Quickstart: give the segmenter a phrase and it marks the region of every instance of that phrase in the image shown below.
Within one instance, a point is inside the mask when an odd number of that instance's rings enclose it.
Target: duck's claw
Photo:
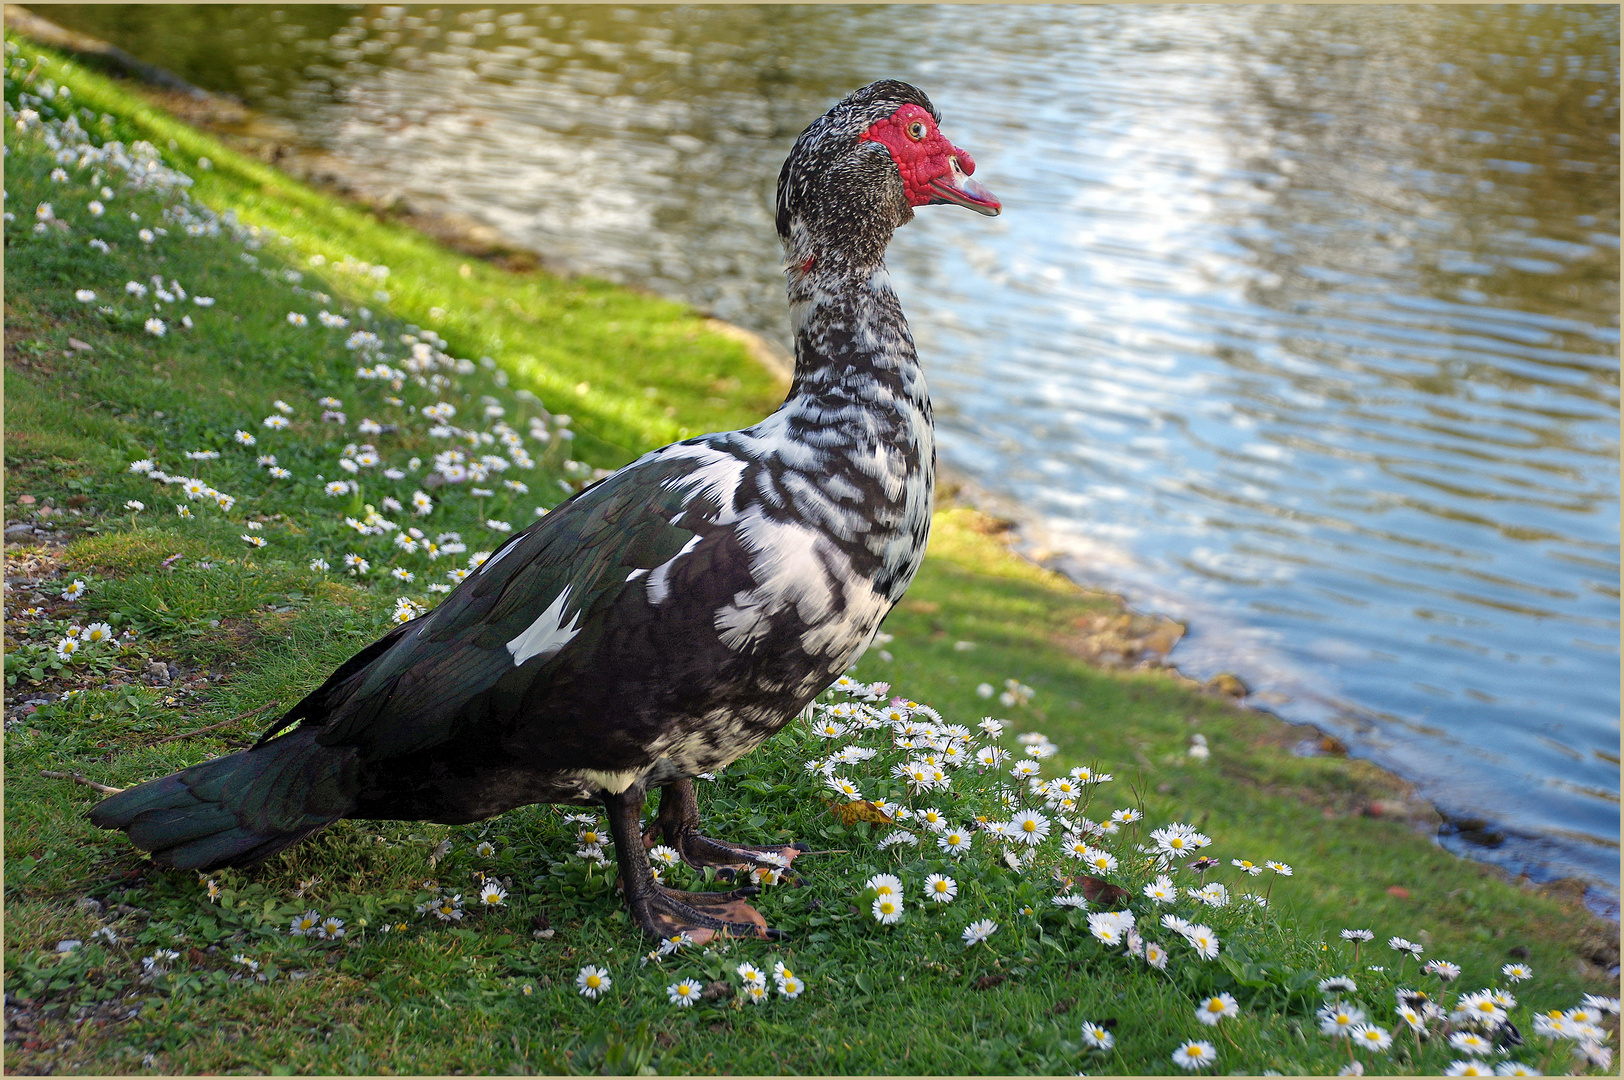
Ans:
[[[741,877],[760,883],[779,883],[797,886],[804,884],[804,879],[790,868],[790,863],[809,848],[805,845],[761,846],[741,845],[708,837],[694,831],[686,831],[679,834],[676,849],[687,864],[699,868],[708,866],[716,868],[718,877],[727,881],[737,880]]]
[[[745,898],[760,891],[750,886],[726,893],[691,893],[654,886],[645,896],[627,898],[632,913],[647,934],[665,940],[686,932],[695,944],[703,944],[718,935],[776,940],[786,937],[784,932],[768,927],[765,919],[757,909],[745,902]]]

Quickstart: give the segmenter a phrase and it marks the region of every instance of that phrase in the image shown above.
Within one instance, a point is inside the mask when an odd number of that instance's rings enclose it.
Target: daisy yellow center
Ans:
[[[934,887],[936,892],[941,893],[949,891],[946,882],[938,881]]]
[[[601,984],[601,978],[594,974],[593,975],[589,975],[586,981],[588,986],[591,988],[598,988]]]
[[[1210,1012],[1223,1012],[1225,1007],[1223,1002],[1218,999],[1211,999],[1208,1004],[1207,1007]]]
[[[1036,822],[1029,820],[1022,822],[1022,829],[1027,832],[1035,832],[1037,827]]]

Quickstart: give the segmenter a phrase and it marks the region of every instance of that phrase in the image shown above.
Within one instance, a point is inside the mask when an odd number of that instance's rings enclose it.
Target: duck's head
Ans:
[[[895,228],[912,219],[914,207],[951,202],[990,216],[999,214],[1002,205],[985,187],[971,179],[975,160],[939,131],[940,116],[921,89],[896,80],[871,83],[844,98],[801,132],[781,172],[777,190],[777,229],[792,258],[839,254],[860,262],[877,261]]]

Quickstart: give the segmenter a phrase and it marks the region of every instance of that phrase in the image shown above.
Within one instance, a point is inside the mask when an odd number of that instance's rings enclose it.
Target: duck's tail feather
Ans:
[[[102,828],[124,830],[136,846],[148,851],[159,865],[204,871],[257,864],[354,810],[357,787],[355,751],[351,748],[327,748],[316,743],[317,728],[302,728],[252,749],[208,761],[123,791],[97,804],[88,814],[92,823]]]

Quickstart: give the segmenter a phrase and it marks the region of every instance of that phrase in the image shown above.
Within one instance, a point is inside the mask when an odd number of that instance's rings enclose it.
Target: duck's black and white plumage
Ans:
[[[882,259],[893,232],[922,204],[950,201],[996,215],[1000,204],[969,177],[974,161],[939,134],[937,114],[921,90],[889,80],[853,92],[804,130],[779,176],[777,225],[784,249],[797,354],[793,386],[781,409],[751,428],[696,438],[655,450],[574,497],[502,545],[435,610],[396,629],[345,663],[245,752],[215,759],[113,796],[90,812],[95,825],[123,830],[161,864],[203,870],[256,863],[341,817],[466,823],[531,803],[604,804],[629,904],[641,927],[656,935],[771,934],[745,894],[678,894],[653,881],[639,829],[645,792],[664,788],[658,825],[688,861],[738,872],[791,859],[797,849],[751,849],[700,836],[690,777],[727,766],[776,732],[859,656],[919,568],[929,532],[934,462],[931,407],[909,333]]]

